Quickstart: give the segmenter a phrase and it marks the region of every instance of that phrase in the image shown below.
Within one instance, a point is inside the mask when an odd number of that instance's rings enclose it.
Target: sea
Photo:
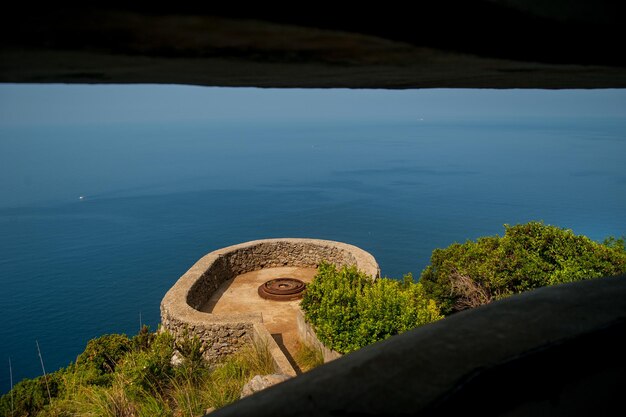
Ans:
[[[367,117],[270,120],[210,120],[101,123],[0,125],[0,392],[4,393],[20,379],[42,375],[42,363],[49,373],[74,361],[90,339],[109,333],[135,334],[143,323],[155,330],[159,322],[159,303],[166,292],[195,261],[214,249],[260,238],[301,237],[336,240],[359,246],[376,257],[385,276],[400,278],[409,272],[418,278],[434,249],[486,235],[503,234],[503,225],[538,220],[565,228],[599,241],[606,237],[626,235],[626,118],[616,115],[587,117],[562,113],[557,117],[533,115],[490,118],[488,112],[469,118],[442,115],[438,118],[406,117],[395,120]]]

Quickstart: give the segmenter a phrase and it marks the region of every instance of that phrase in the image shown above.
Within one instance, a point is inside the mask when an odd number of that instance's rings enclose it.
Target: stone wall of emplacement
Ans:
[[[178,337],[185,336],[198,336],[203,344],[205,358],[212,361],[236,351],[247,342],[260,337],[267,340],[269,334],[262,324],[263,319],[261,314],[213,314],[200,311],[201,307],[224,282],[241,274],[267,268],[290,266],[315,268],[323,261],[334,263],[339,266],[348,265],[356,265],[358,269],[373,277],[378,277],[380,272],[377,262],[371,254],[353,245],[328,240],[285,238],[252,241],[216,250],[206,255],[196,262],[174,285],[166,294],[161,303],[161,322],[163,327]],[[278,351],[278,355],[274,355],[278,368],[288,375],[295,373],[286,359],[281,358],[280,350],[273,346],[273,340],[269,340],[271,350]]]

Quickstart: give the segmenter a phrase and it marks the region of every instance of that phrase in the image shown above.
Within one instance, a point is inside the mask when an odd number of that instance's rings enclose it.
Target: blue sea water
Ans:
[[[538,220],[568,228],[597,240],[626,234],[626,118],[614,117],[564,117],[556,118],[529,117],[492,120],[488,118],[387,121],[372,120],[291,122],[287,121],[140,123],[0,127],[0,332],[0,392],[9,391],[9,357],[14,381],[42,374],[35,340],[39,345],[48,372],[73,362],[89,339],[111,332],[136,333],[141,321],[155,328],[159,320],[159,302],[169,287],[201,256],[214,249],[249,240],[273,237],[310,237],[350,242],[374,254],[386,276],[399,277],[408,272],[418,275],[427,264],[432,250],[455,242],[504,232],[502,225]]]

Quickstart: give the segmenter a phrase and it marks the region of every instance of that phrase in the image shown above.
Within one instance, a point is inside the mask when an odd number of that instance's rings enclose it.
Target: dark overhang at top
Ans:
[[[254,5],[188,5],[183,2],[162,6],[140,2],[131,6],[114,2],[68,7],[57,4],[43,6],[25,5],[2,14],[0,29],[0,82],[36,83],[43,82],[88,83],[172,83],[216,86],[394,88],[474,87],[479,88],[601,88],[626,86],[626,55],[620,42],[624,18],[622,4],[608,0],[590,1],[562,0],[547,2],[528,0],[432,0],[409,3],[396,1],[357,6],[333,2],[296,2],[285,5],[258,3]]]

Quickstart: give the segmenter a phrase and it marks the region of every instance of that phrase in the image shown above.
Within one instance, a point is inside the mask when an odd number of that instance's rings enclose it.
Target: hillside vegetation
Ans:
[[[322,262],[314,279],[308,286],[301,305],[307,319],[314,327],[320,340],[327,346],[341,353],[346,353],[460,311],[539,287],[626,273],[626,251],[624,239],[608,238],[601,244],[567,230],[537,222],[505,227],[504,236],[488,236],[433,251],[430,265],[422,272],[419,282],[414,282],[410,273],[401,280],[385,278],[375,280],[353,267],[339,267]],[[266,345],[250,345],[216,366],[202,360],[202,345],[197,338],[176,342],[168,332],[152,333],[145,327],[133,338],[118,334],[106,335],[90,341],[75,363],[48,375],[21,381],[11,391],[0,398],[0,415],[16,417],[35,416],[199,416],[208,408],[218,408],[239,398],[242,386],[253,376],[274,373],[273,361]],[[320,351],[302,349],[298,356],[307,369],[323,362]],[[175,367],[171,361],[175,351],[179,352],[179,364]]]
[[[410,274],[406,275],[403,282],[386,278],[375,280],[353,267],[337,268],[334,264],[322,263],[318,268],[318,272],[313,281],[308,286],[301,305],[307,319],[314,327],[318,337],[326,346],[341,353],[347,353],[415,327],[443,318],[435,301],[426,297],[422,285],[418,283],[414,283]]]
[[[463,243],[455,243],[444,249],[434,249],[430,265],[422,272],[419,282],[414,283],[409,273],[402,281],[385,278],[374,280],[352,267],[337,268],[328,264],[320,265],[318,274],[308,287],[302,303],[306,318],[313,326],[320,340],[329,347],[341,353],[347,353],[367,345],[463,310],[475,307],[515,294],[545,286],[626,273],[626,251],[623,239],[608,238],[602,243],[595,242],[585,236],[576,235],[570,230],[535,222],[513,226],[505,225],[505,236],[490,236]]]
[[[53,373],[33,379],[26,379],[15,385],[12,391],[0,398],[0,415],[16,417],[88,416],[121,417],[202,416],[207,409],[221,407],[238,399],[243,386],[253,375],[274,373],[273,361],[267,347],[259,344],[247,346],[217,366],[212,366],[202,359],[202,346],[197,338],[178,342],[167,332],[152,333],[145,327],[135,336],[130,338],[122,334],[105,335],[90,341],[75,363]],[[175,349],[180,353],[181,364],[175,366],[170,362]]]
[[[469,308],[475,307],[504,297],[545,286],[626,273],[626,252],[623,239],[608,238],[602,243],[595,242],[583,235],[576,235],[570,230],[544,224],[538,221],[514,226],[505,225],[504,236],[490,236],[463,243],[455,243],[444,249],[434,249],[430,265],[422,272],[420,280],[428,297],[434,299],[446,315]]]

